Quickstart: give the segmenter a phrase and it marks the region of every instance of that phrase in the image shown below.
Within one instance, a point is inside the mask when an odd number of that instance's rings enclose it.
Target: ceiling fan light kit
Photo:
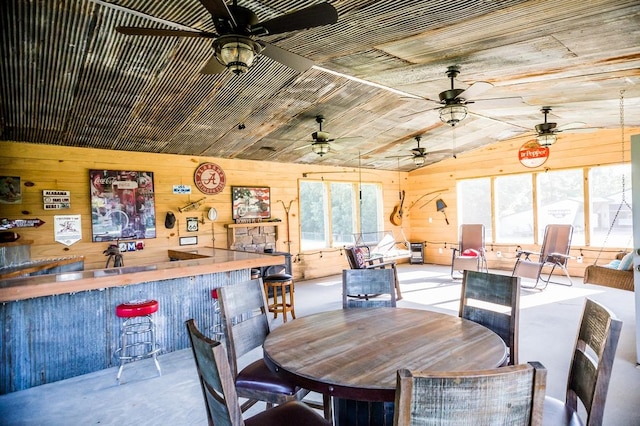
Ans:
[[[414,164],[416,167],[420,167],[425,164],[425,159],[424,155],[420,155],[418,156],[414,156],[413,159]]]
[[[548,147],[554,144],[557,140],[557,123],[548,122],[547,119],[548,114],[551,110],[551,107],[547,106],[542,106],[541,111],[544,115],[544,123],[541,123],[535,126],[537,136],[536,138],[541,147]]]
[[[330,146],[328,142],[324,141],[318,141],[320,142],[316,142],[312,143],[311,147],[313,152],[321,157],[329,152],[330,148]]]
[[[557,135],[553,133],[542,133],[544,134],[539,134],[536,139],[537,139],[538,144],[543,147],[548,147],[554,144],[557,140]]]
[[[245,73],[252,64],[256,55],[263,49],[258,43],[247,37],[237,36],[223,36],[217,39],[213,43],[215,58],[230,71],[237,75]]]
[[[459,104],[449,104],[440,109],[440,119],[445,123],[451,126],[455,126],[467,116],[468,109],[465,105]]]

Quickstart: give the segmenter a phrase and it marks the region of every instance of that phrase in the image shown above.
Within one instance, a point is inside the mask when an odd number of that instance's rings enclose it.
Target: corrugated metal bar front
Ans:
[[[205,333],[213,327],[213,303],[211,297],[211,289],[251,279],[250,269],[228,272],[202,275],[109,288],[104,290],[83,292],[36,298],[0,304],[0,395],[100,370],[118,365],[114,354],[119,345],[120,326],[123,319],[116,316],[115,309],[118,304],[137,299],[156,299],[159,303],[159,309],[153,316],[157,329],[156,339],[161,348],[161,353],[171,352],[189,347],[188,337],[185,332],[184,321],[194,318]]]

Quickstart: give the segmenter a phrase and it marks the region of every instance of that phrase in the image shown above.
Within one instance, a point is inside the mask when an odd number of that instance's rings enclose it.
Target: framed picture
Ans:
[[[187,223],[187,231],[191,232],[195,232],[198,231],[198,227],[199,219],[196,217],[187,217],[186,221]]]
[[[89,174],[92,215],[92,240],[96,242],[129,239],[156,238],[155,217],[155,205],[153,173],[140,171],[102,170],[90,170]]]
[[[270,187],[238,187],[234,186],[232,189],[232,210],[234,220],[267,219],[271,217],[270,202]]]

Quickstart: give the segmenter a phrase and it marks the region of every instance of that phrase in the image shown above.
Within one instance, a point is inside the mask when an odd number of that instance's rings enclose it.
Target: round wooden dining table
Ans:
[[[389,407],[392,413],[395,395],[397,370],[404,368],[411,370],[453,371],[479,370],[500,367],[507,360],[507,348],[503,340],[492,331],[474,322],[451,315],[425,310],[383,307],[347,309],[323,312],[296,319],[277,328],[270,333],[263,345],[265,362],[275,371],[285,375],[304,388],[334,397],[335,424],[389,424]]]

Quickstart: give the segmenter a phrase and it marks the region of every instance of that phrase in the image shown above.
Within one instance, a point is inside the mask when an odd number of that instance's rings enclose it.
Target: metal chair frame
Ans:
[[[573,226],[564,224],[548,224],[545,229],[544,237],[540,252],[535,252],[524,250],[518,251],[512,275],[536,280],[533,286],[521,285],[525,288],[544,290],[549,283],[571,286],[573,283],[566,266],[571,256],[569,255],[573,230]],[[557,266],[562,270],[569,281],[569,284],[550,280],[556,268]],[[551,268],[546,279],[541,279],[543,268],[551,266]],[[537,261],[532,260],[530,256],[537,256]],[[541,280],[545,284],[538,288],[538,286]]]

